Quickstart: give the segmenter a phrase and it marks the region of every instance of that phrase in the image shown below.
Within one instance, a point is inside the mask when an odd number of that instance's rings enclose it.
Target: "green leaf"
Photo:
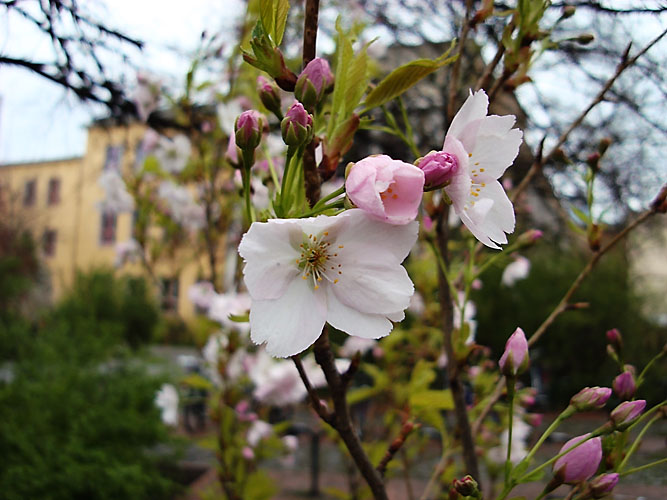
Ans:
[[[336,127],[345,117],[344,112],[345,108],[348,71],[350,63],[354,56],[351,39],[348,33],[344,32],[340,23],[340,16],[336,22],[337,37],[336,66],[335,81],[332,102],[331,118],[329,125],[327,136],[331,136]]]
[[[359,54],[355,57],[350,66],[347,76],[347,88],[345,94],[347,98],[344,104],[344,114],[346,117],[353,112],[355,108],[359,103],[368,85],[368,62],[367,49],[370,43],[365,45]]]
[[[587,225],[591,222],[590,216],[582,211],[575,206],[570,204],[570,208],[576,217],[582,222]]]
[[[381,81],[374,90],[370,92],[366,99],[365,104],[366,108],[372,108],[380,106],[393,99],[399,96],[422,79],[440,68],[449,64],[455,60],[457,56],[448,57],[454,46],[453,40],[448,50],[441,56],[436,59],[421,59],[415,60],[397,68]]]
[[[432,365],[434,363],[423,360],[419,360],[412,371],[411,378],[409,384],[409,389],[411,393],[415,393],[426,390],[431,383],[435,379],[436,375]]]
[[[422,408],[442,410],[449,410],[454,408],[453,398],[450,390],[424,390],[410,395],[409,402],[410,406],[417,409]]]
[[[228,317],[231,321],[239,323],[245,323],[249,322],[249,314],[247,313],[245,314],[239,315],[229,314]]]
[[[269,35],[275,46],[279,46],[282,40],[285,30],[288,12],[290,7],[289,0],[260,0],[260,20],[263,26],[265,32]]]
[[[273,480],[264,472],[259,470],[249,474],[246,480],[246,485],[243,498],[250,500],[267,500],[274,497],[277,492],[277,489]]]
[[[208,390],[213,388],[213,387],[210,381],[200,375],[194,373],[185,377],[181,380],[181,384],[186,385],[191,388]]]
[[[353,405],[360,402],[375,396],[382,391],[375,386],[365,386],[350,390],[347,394],[347,400],[349,405]]]

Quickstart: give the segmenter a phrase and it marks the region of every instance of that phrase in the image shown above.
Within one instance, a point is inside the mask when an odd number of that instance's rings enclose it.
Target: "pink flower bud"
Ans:
[[[594,475],[597,470],[602,458],[602,446],[600,437],[596,437],[587,441],[564,455],[557,460],[553,467],[554,474],[559,481],[572,484],[587,480]],[[559,454],[565,451],[588,437],[588,434],[576,437],[566,442],[564,446],[560,449]]]
[[[386,155],[374,155],[361,160],[351,166],[345,183],[347,196],[356,206],[375,218],[391,224],[401,225],[409,223],[416,218],[423,193],[424,177],[424,172],[415,166],[399,160],[395,160]]]
[[[521,328],[517,328],[513,334],[511,335],[506,343],[505,350],[500,359],[499,363],[502,373],[508,377],[514,377],[523,372],[527,369],[529,362],[527,341],[524,333]]]
[[[605,474],[602,474],[594,478],[589,485],[593,498],[601,498],[611,492],[618,482],[620,477],[618,473],[609,473]]]
[[[280,118],[282,118],[281,99],[279,90],[276,84],[268,80],[263,76],[261,75],[257,77],[257,90],[261,101],[266,108]]]
[[[425,181],[424,190],[428,191],[438,189],[449,184],[459,168],[458,159],[453,155],[443,151],[432,151],[418,161],[417,166],[425,173]]]
[[[264,124],[266,121],[262,114],[255,110],[243,111],[236,120],[235,125],[235,141],[237,146],[243,150],[253,150],[260,144]]]
[[[288,110],[285,117],[281,123],[281,129],[283,141],[290,146],[298,146],[310,140],[312,131],[313,120],[312,116],[305,109],[301,103],[295,101]]]
[[[628,400],[632,398],[636,390],[636,384],[632,372],[628,371],[624,371],[614,379],[612,386],[616,394],[623,400]]]
[[[620,351],[622,347],[622,338],[621,334],[619,330],[615,328],[607,331],[606,334],[607,342],[611,345],[618,351]]]
[[[611,413],[611,419],[617,429],[621,429],[627,426],[644,411],[646,404],[646,400],[636,400],[634,401],[626,401],[617,406]]]
[[[297,99],[304,104],[305,107],[311,110],[323,99],[324,95],[332,89],[334,81],[334,76],[327,61],[318,57],[308,63],[299,76],[297,80],[294,92]]]
[[[516,242],[520,249],[521,248],[529,247],[533,245],[540,239],[543,237],[543,231],[536,229],[531,229],[519,235]]]
[[[454,479],[453,484],[454,489],[462,496],[474,496],[479,493],[478,484],[471,475],[467,475],[461,479]]]
[[[578,411],[586,411],[603,408],[611,394],[612,390],[609,388],[596,386],[591,388],[587,387],[581,390],[581,391],[571,398],[570,404]]]
[[[254,459],[255,455],[253,450],[250,446],[245,446],[242,450],[242,454],[243,458],[249,461]]]

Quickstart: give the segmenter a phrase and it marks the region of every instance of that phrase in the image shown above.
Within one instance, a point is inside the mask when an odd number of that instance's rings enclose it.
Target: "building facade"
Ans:
[[[111,169],[126,173],[143,162],[142,142],[146,127],[140,122],[121,126],[107,126],[97,124],[89,128],[85,156],[60,160],[0,165],[0,202],[2,206],[1,216],[29,230],[35,239],[41,258],[50,275],[51,299],[56,300],[73,285],[77,272],[101,268],[113,268],[117,259],[117,245],[133,238],[133,214],[105,212],[101,203],[105,195],[99,180],[104,172]],[[164,309],[176,312],[185,319],[193,316],[195,310],[187,297],[187,289],[203,274],[204,260],[190,254],[183,255],[179,265],[175,267],[163,262],[156,267],[153,279],[158,297]],[[140,274],[144,272],[139,262],[121,267],[124,273]]]

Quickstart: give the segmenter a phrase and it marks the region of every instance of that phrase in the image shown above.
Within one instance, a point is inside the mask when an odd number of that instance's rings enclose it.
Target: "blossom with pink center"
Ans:
[[[507,243],[506,233],[514,232],[515,218],[513,206],[498,180],[512,163],[518,154],[523,135],[521,130],[512,128],[515,122],[514,115],[499,116],[495,115],[487,116],[488,106],[488,97],[482,89],[470,95],[452,121],[446,136],[442,151],[457,159],[458,168],[444,190],[451,200],[455,212],[466,226],[480,242],[489,247],[499,249],[499,244]]]
[[[423,193],[425,179],[424,172],[415,166],[399,160],[395,160],[386,155],[373,155],[359,161],[350,168],[345,184],[347,196],[356,206],[377,219],[392,224],[407,224],[416,218]]]
[[[348,334],[366,338],[378,338],[388,335],[393,328],[392,321],[401,321],[415,288],[401,263],[417,240],[418,222],[401,225],[385,224],[374,219],[361,210],[348,210],[338,215],[298,219],[272,219],[266,222],[254,222],[239,244],[239,252],[245,262],[244,281],[252,300],[250,311],[251,339],[256,343],[266,343],[268,352],[275,357],[286,357],[299,353],[314,343],[326,322]]]
[[[600,437],[594,437],[568,452],[557,460],[553,467],[554,474],[557,479],[562,482],[572,484],[578,483],[586,480],[593,476],[597,470],[602,458],[602,446]],[[567,450],[588,437],[588,435],[583,435],[574,438],[566,442],[561,449],[559,454]]]

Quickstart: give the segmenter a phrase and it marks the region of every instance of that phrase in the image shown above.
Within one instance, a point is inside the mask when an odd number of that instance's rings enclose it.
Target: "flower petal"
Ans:
[[[419,227],[417,220],[404,225],[391,225],[369,217],[362,209],[351,209],[336,217],[341,225],[337,229],[332,226],[331,231],[337,231],[336,243],[344,247],[341,256],[353,255],[353,260],[374,262],[380,259],[384,261],[388,260],[397,264],[401,262],[406,258],[417,239]]]
[[[323,289],[314,292],[309,282],[299,279],[294,279],[287,288],[283,296],[274,300],[253,300],[251,307],[250,316],[251,338],[257,345],[266,341],[266,351],[274,357],[287,357],[299,353],[314,343],[320,335],[325,322],[327,313],[326,294]]]
[[[398,264],[386,265],[376,258],[376,262],[370,262],[367,256],[361,263],[347,253],[345,259],[341,259],[342,267],[342,273],[339,277],[339,281],[331,286],[338,299],[346,305],[364,313],[379,314],[387,315],[407,308],[411,297],[414,292],[414,287],[405,269]]]
[[[383,315],[377,314],[369,314],[348,306],[340,301],[333,290],[336,286],[330,286],[328,292],[328,305],[327,322],[337,329],[358,337],[370,339],[376,339],[388,335],[391,331],[393,327],[392,323]]]
[[[499,243],[507,242],[503,234],[501,238],[506,241],[493,237],[494,227],[506,233],[513,233],[515,226],[515,216],[513,206],[503,188],[497,180],[486,184],[480,191],[480,197],[493,200],[493,206],[484,219],[482,227],[493,240]]]
[[[464,130],[468,124],[476,120],[483,118],[487,115],[488,105],[488,98],[486,94],[482,89],[474,93],[471,93],[453,119],[447,132],[446,137],[456,138],[460,140]]]
[[[238,249],[239,253],[246,263],[243,271],[245,284],[253,300],[266,300],[279,298],[285,291],[289,283],[299,272],[295,262],[299,254],[294,245],[301,241],[302,235],[301,229],[296,222],[283,219],[273,219],[265,223],[253,223],[248,231],[243,237]]]
[[[478,136],[477,140],[470,159],[470,168],[479,170],[483,173],[485,178],[498,179],[504,172],[513,162],[518,154],[523,135],[522,131],[518,129],[513,129],[502,135]]]

